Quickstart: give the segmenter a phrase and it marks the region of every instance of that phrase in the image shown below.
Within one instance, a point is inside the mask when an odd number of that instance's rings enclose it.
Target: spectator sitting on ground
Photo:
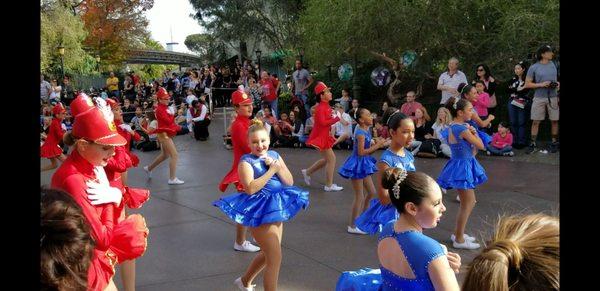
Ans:
[[[314,126],[314,116],[316,109],[317,105],[315,105],[311,107],[310,110],[311,116],[306,119],[305,124],[303,138],[305,142],[308,138]]]
[[[462,291],[474,291],[489,290],[493,291],[508,290],[514,291],[543,290],[560,290],[560,233],[558,217],[554,217],[543,214],[532,214],[523,216],[519,215],[501,218],[497,224],[495,232],[484,250],[474,258],[470,265],[462,287]]]
[[[267,132],[269,132],[269,135],[272,136],[273,134],[272,128],[274,128],[268,123],[268,119],[264,116],[264,111],[259,111],[258,113],[257,111],[255,118],[260,120],[263,122],[263,126],[264,126]]]
[[[48,82],[44,80],[44,76],[45,75],[41,74],[40,94],[40,98],[41,104],[45,104],[49,102],[48,101],[49,97],[52,92],[52,85]]]
[[[263,108],[263,114],[264,122],[268,124],[272,127],[277,127],[277,122],[276,118],[272,115],[272,113],[271,109],[267,106]]]
[[[415,139],[416,147],[412,150],[413,155],[417,155],[420,157],[434,158],[437,157],[440,148],[441,142],[433,136],[434,132],[432,128],[432,122],[425,120],[426,110],[423,106],[422,108],[417,108],[415,112]]]
[[[157,135],[155,132],[158,127],[158,123],[156,119],[155,114],[153,110],[147,110],[145,114],[147,118],[147,122],[142,123],[142,131],[144,131],[146,139],[138,144],[136,148],[141,150],[145,152],[146,151],[152,151],[156,150],[160,148],[160,144],[157,139]]]
[[[40,280],[41,290],[88,290],[88,271],[92,258],[95,244],[90,234],[90,227],[81,208],[68,193],[62,191],[41,188],[40,242]],[[104,290],[117,290],[112,283]]]
[[[134,115],[135,117],[135,108],[131,103],[129,99],[125,99],[124,102],[122,109],[123,114],[123,121],[126,123],[130,123]]]
[[[275,139],[274,147],[280,147],[278,146],[289,147],[293,147],[294,142],[292,137],[292,133],[294,128],[288,118],[288,114],[283,111],[280,115],[280,119],[277,123],[277,127],[275,129],[276,141]]]
[[[380,117],[379,117],[375,119],[375,124],[373,132],[373,137],[384,138],[382,139],[387,139],[389,138],[389,134],[387,125],[383,124],[382,118]]]
[[[492,142],[487,145],[487,155],[506,156],[515,156],[511,146],[513,141],[513,137],[508,128],[505,122],[500,122],[498,125],[498,131],[494,134],[492,138]]]
[[[305,124],[306,120],[306,112],[304,111],[304,107],[297,104],[296,106],[295,104],[292,110],[295,114],[295,119],[300,122],[300,123]]]
[[[194,95],[194,90],[192,89],[187,89],[186,105],[187,104],[190,108],[192,104],[192,101],[197,100],[199,99]]]
[[[179,108],[176,113],[175,120],[174,120],[176,124],[181,126],[181,128],[179,132],[177,132],[177,135],[184,135],[190,133],[190,132],[187,121],[186,114],[186,110],[183,108]]]
[[[416,121],[415,113],[418,108],[424,108],[422,104],[416,101],[415,102],[416,97],[416,93],[413,91],[408,91],[406,95],[406,102],[401,106],[400,111],[402,113],[409,117],[415,121]],[[427,113],[425,116],[426,121],[430,121],[431,119]]]
[[[57,84],[57,80],[56,79],[52,79],[51,82],[51,92],[49,96],[49,100],[50,104],[55,104],[59,102],[60,102],[61,98],[60,94],[61,96],[62,87]]]
[[[381,110],[379,112],[378,116],[382,117],[384,113],[388,110],[389,106],[389,105],[388,101],[384,101],[382,105]]]
[[[301,119],[296,118],[297,114],[298,115],[297,111],[291,111],[289,115],[289,120],[293,127],[292,136],[293,141],[293,145],[295,148],[304,147],[304,144],[307,138],[304,138],[304,125]]]
[[[440,150],[442,154],[451,159],[451,150],[445,138],[442,137],[442,132],[447,129],[448,129],[452,121],[452,117],[450,111],[444,107],[440,107],[437,112],[436,122],[432,125],[433,133],[433,137],[440,140]]]
[[[335,99],[334,101],[338,102],[343,106],[344,110],[347,114],[350,109],[350,105],[351,99],[349,95],[348,89],[344,88],[342,90],[342,97]]]
[[[344,112],[344,108],[340,103],[336,103],[334,108],[341,116],[340,120],[332,126],[332,130],[334,130],[334,136],[336,137],[336,141],[334,142],[333,146],[339,149],[352,149],[352,118],[349,114]],[[354,110],[355,113],[358,110]]]

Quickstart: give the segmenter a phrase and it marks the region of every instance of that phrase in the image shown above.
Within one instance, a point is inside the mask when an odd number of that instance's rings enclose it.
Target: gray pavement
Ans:
[[[235,290],[232,282],[243,273],[255,254],[235,252],[233,246],[235,231],[234,224],[211,203],[223,195],[216,187],[231,166],[232,152],[222,145],[223,121],[216,119],[210,127],[211,137],[207,142],[198,142],[187,136],[177,136],[175,140],[179,152],[178,177],[186,181],[185,185],[167,186],[168,166],[165,162],[153,171],[153,178],[148,180],[141,166],[149,164],[159,152],[136,152],[140,158],[140,167],[129,171],[130,186],[150,188],[152,198],[138,211],[130,211],[143,214],[150,230],[147,252],[137,262],[137,290]],[[307,167],[319,157],[313,149],[276,149],[283,157],[295,178],[295,184],[310,190],[310,207],[300,213],[291,221],[284,224],[283,246],[283,261],[279,281],[279,290],[333,290],[341,272],[366,267],[377,268],[376,237],[351,235],[345,232],[353,196],[351,184],[336,174],[333,181],[346,189],[340,192],[323,192],[324,172],[313,175],[313,186],[305,187],[300,170]],[[558,154],[535,154],[527,156],[520,150],[515,157],[493,157],[479,156],[479,160],[488,173],[489,181],[475,191],[478,201],[466,230],[484,242],[500,214],[543,212],[557,215],[559,211],[559,177]],[[478,252],[452,249],[449,237],[453,229],[459,204],[455,201],[456,191],[448,191],[444,198],[447,211],[438,227],[424,232],[461,255],[464,268],[458,277],[461,282],[468,264]],[[445,163],[445,159],[416,159],[416,168],[436,178]],[[351,151],[337,150],[337,169],[344,161]],[[41,184],[48,185],[53,172],[42,173]],[[114,281],[121,290],[121,284],[118,273]],[[260,275],[255,282],[262,291]],[[381,150],[373,156],[380,158]],[[226,193],[234,191],[231,185]]]

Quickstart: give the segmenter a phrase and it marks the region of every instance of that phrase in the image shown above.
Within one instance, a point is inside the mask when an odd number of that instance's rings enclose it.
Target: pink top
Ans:
[[[412,102],[408,102],[403,104],[400,109],[400,112],[408,116],[415,121],[416,119],[416,117],[414,115],[416,111],[416,109],[421,108],[423,107],[421,103],[414,101]]]
[[[483,116],[487,116],[488,114],[488,106],[490,102],[490,97],[488,93],[484,92],[482,92],[479,96],[477,102],[472,103],[473,106],[477,112],[480,117]]]
[[[503,138],[498,131],[493,136],[492,140],[491,145],[499,149],[505,148],[507,146],[511,146],[513,141],[513,137],[511,133],[507,132],[505,136]]]

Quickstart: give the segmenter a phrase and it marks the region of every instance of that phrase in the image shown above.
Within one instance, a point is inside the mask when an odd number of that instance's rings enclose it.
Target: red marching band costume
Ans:
[[[250,153],[250,150],[247,139],[247,134],[251,121],[248,117],[238,115],[231,126],[231,140],[233,148],[233,152],[234,158],[232,167],[220,183],[219,189],[222,193],[226,190],[229,184],[234,183],[237,191],[243,191],[243,185],[239,182],[238,169],[238,165],[242,155]],[[252,104],[252,100],[244,91],[236,90],[232,95],[232,103],[235,105]]]
[[[140,257],[146,251],[148,230],[144,218],[138,214],[131,215],[119,221],[124,203],[127,203],[128,198],[122,199],[120,205],[116,206],[112,203],[96,205],[92,205],[88,197],[86,181],[100,182],[107,178],[102,167],[93,165],[81,156],[77,150],[73,150],[63,163],[52,176],[51,187],[62,190],[70,194],[81,207],[91,230],[91,236],[95,242],[95,246],[88,272],[88,290],[99,291],[104,290],[115,273],[114,267],[118,263]],[[97,108],[89,97],[81,93],[71,104],[72,114],[75,118],[72,133],[74,137],[81,138],[100,145],[120,147],[126,144],[126,140],[118,133],[109,108]],[[110,116],[106,115],[109,109]]]
[[[331,126],[340,120],[339,117],[332,117],[333,110],[331,108],[328,101],[320,101],[315,110],[314,119],[314,126],[305,144],[312,146],[321,151],[322,150],[330,149],[336,140],[330,133]],[[314,89],[314,91],[317,96],[322,92],[329,88],[322,82],[318,82]]]
[[[176,110],[170,109],[168,108],[170,107],[159,102],[155,111],[155,115],[157,120],[158,126],[155,132],[158,133],[166,133],[170,137],[174,137],[181,128],[179,125],[175,124],[174,117]],[[160,87],[157,93],[157,98],[161,100],[168,100],[170,97],[164,88]]]
[[[53,116],[46,139],[40,149],[40,153],[41,157],[46,158],[53,158],[57,157],[61,155],[63,151],[59,145],[59,143],[62,139],[65,132],[62,127],[61,122],[58,118],[54,117]],[[67,111],[66,110],[61,103],[57,103],[52,109],[53,115],[59,114]]]

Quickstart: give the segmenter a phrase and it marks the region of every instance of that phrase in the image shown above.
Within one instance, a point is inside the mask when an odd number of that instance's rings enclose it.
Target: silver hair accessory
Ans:
[[[458,98],[455,98],[455,102],[453,102],[453,105],[452,105],[455,110],[457,109],[457,104],[459,100]]]
[[[404,169],[400,168],[400,172],[394,185],[392,189],[394,197],[397,199],[399,199],[400,193],[400,183],[404,180],[406,179],[408,172]]]
[[[397,110],[393,112],[390,116],[387,121],[387,125],[388,127],[390,126],[390,122],[393,116],[401,111],[399,110]]]
[[[354,110],[354,112],[353,116],[356,121],[357,119],[357,113],[359,109],[358,108]]]

